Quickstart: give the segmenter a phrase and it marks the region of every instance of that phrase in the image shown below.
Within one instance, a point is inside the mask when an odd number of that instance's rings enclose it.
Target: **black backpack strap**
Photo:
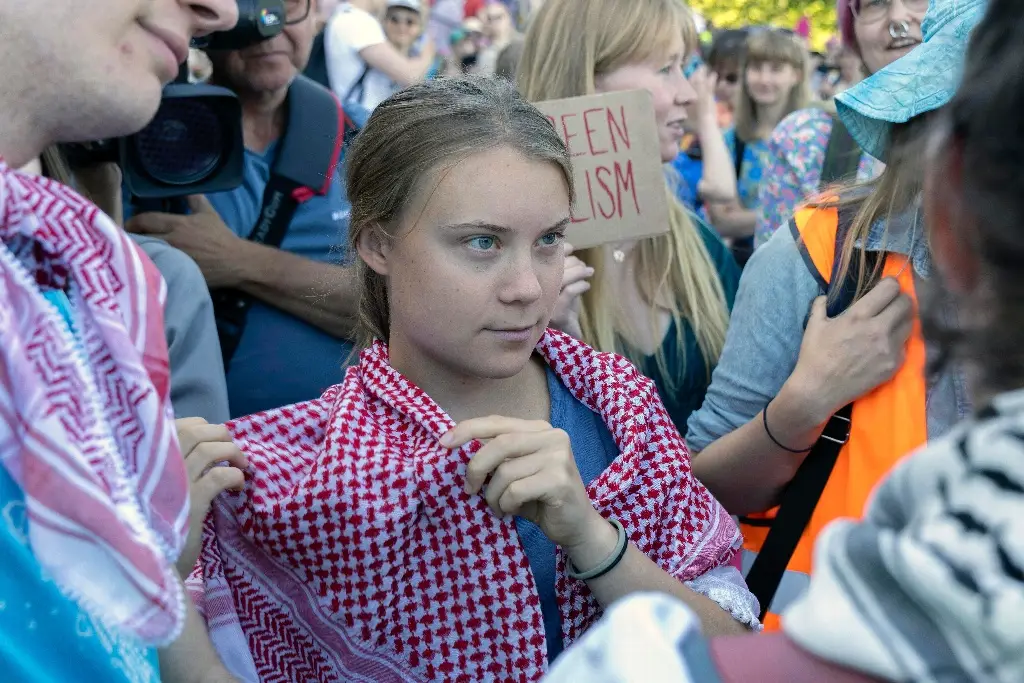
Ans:
[[[746,144],[743,140],[739,138],[738,134],[734,132],[734,147],[733,152],[734,170],[737,180],[741,179],[743,159],[744,160]]]
[[[818,440],[780,496],[778,511],[772,520],[749,520],[759,526],[770,525],[770,529],[746,577],[748,589],[756,596],[761,607],[760,619],[764,621],[791,558],[811,518],[827,484],[842,449],[849,438],[853,404],[844,407],[831,417]],[[828,317],[837,317],[852,305],[856,293],[859,264],[854,262],[840,282],[838,275],[843,248],[853,217],[851,209],[840,207],[833,266],[829,281],[830,288],[840,288],[829,298]],[[853,251],[855,259],[863,259],[868,273],[872,273],[880,253],[857,250]]]
[[[288,118],[285,132],[263,196],[260,214],[247,239],[253,242],[276,248],[280,247],[298,207],[313,196],[326,194],[332,181],[351,122],[331,91],[300,75],[293,82],[288,91]],[[248,313],[254,301],[248,294],[235,289],[219,289],[212,292],[215,314],[225,370],[229,368],[245,328]],[[322,131],[327,140],[311,131]]]
[[[832,115],[833,124],[826,150],[820,184],[822,190],[835,183],[853,178],[856,174],[861,156],[860,148],[839,117]]]
[[[362,103],[365,92],[364,91],[364,83],[370,69],[370,66],[364,62],[363,69],[359,76],[350,88],[343,99],[346,103],[354,98],[356,93],[358,94],[357,102]]]

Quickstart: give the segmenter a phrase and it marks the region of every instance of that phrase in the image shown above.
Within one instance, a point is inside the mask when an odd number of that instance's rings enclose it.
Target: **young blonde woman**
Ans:
[[[850,180],[867,181],[882,171],[883,164],[857,146],[834,113],[822,106],[813,106],[790,114],[777,126],[767,144],[766,164],[758,198],[759,215],[755,233],[755,248],[765,244],[780,228],[784,230],[798,205],[821,191],[824,186]],[[872,74],[903,56],[920,43],[922,35],[921,26],[929,0],[902,0],[898,2],[837,0],[836,9],[843,41],[842,59],[860,58],[866,74]]]
[[[242,681],[525,681],[537,679],[562,648],[585,631],[607,604],[636,591],[674,594],[696,610],[709,633],[737,633],[756,626],[756,608],[732,561],[741,542],[732,519],[689,473],[688,456],[651,383],[621,357],[599,353],[569,335],[546,329],[561,287],[572,180],[567,150],[545,117],[503,79],[439,79],[401,91],[376,108],[348,156],[348,191],[353,205],[350,240],[363,290],[360,309],[364,350],[343,381],[318,400],[236,421],[228,427],[249,461],[245,491],[218,499],[204,532],[200,567],[189,580],[219,649]]]
[[[581,251],[567,260],[561,300],[552,323],[598,349],[622,353],[653,379],[676,427],[684,430],[688,415],[700,405],[724,342],[732,300],[740,273],[728,250],[712,230],[689,214],[666,183],[670,209],[669,232],[664,236]],[[691,12],[677,0],[551,0],[540,7],[531,24],[518,74],[519,91],[532,102],[620,90],[647,89],[653,97],[662,162],[670,162],[677,156],[688,108],[697,96],[684,74],[684,64],[698,44]]]
[[[806,106],[809,99],[807,71],[808,59],[806,50],[792,34],[783,31],[763,29],[753,33],[748,37],[741,67],[741,81],[735,109],[734,127],[725,133],[726,142],[732,154],[738,189],[738,198],[731,202],[708,204],[708,211],[713,225],[723,237],[733,240],[734,250],[742,266],[752,250],[754,229],[757,221],[759,188],[763,178],[769,139],[776,126],[788,115]]]

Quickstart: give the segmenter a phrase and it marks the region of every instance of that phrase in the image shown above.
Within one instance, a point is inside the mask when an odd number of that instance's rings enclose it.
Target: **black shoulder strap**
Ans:
[[[318,33],[313,42],[308,62],[303,74],[304,76],[326,88],[330,88],[329,75],[327,69],[326,46],[326,28]]]
[[[765,618],[789,562],[810,520],[828,482],[842,448],[849,439],[852,409],[851,403],[831,417],[821,435],[791,481],[782,492],[778,509],[762,546],[746,577],[748,588],[757,598],[761,607],[761,621]],[[840,289],[830,298],[828,314],[831,318],[840,315],[852,304],[856,292],[859,264],[853,263],[843,279],[838,278],[842,250],[853,218],[851,210],[840,207],[833,265],[829,285]],[[879,253],[854,250],[855,258],[863,258],[868,273],[873,272]]]
[[[300,204],[313,196],[326,193],[336,170],[351,121],[343,112],[337,99],[330,91],[304,76],[297,76],[289,89],[287,103],[287,125],[263,196],[260,214],[247,239],[254,242],[277,248],[282,243],[292,219]],[[212,294],[224,365],[227,372],[242,335],[253,300],[250,296],[237,290],[219,289]]]
[[[344,101],[347,102],[353,99],[356,93],[358,92],[357,102],[362,103],[364,95],[364,83],[371,67],[365,61],[362,71],[359,76],[350,88],[344,97]]]
[[[742,168],[745,152],[745,143],[734,130],[734,159],[733,157],[735,175],[738,181],[741,178]]]
[[[860,161],[861,151],[856,142],[838,116],[832,115],[833,124],[826,150],[821,179],[820,186],[823,189],[837,182],[849,179],[855,176]]]

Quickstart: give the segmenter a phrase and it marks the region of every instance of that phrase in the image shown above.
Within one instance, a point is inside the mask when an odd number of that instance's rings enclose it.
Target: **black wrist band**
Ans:
[[[774,437],[769,428],[767,414],[768,407],[772,404],[770,400],[762,412],[762,419],[764,430],[771,441],[779,448],[790,453],[799,454],[808,453],[813,449],[814,445],[804,449],[793,449],[786,446],[781,443]]]

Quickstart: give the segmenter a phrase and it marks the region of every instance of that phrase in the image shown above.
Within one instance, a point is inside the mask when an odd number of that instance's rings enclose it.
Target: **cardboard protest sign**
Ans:
[[[626,241],[668,232],[668,211],[665,180],[660,159],[660,146],[651,96],[647,91],[627,91],[542,102],[536,106],[546,114],[568,147],[573,162],[577,197],[572,210],[573,223],[567,234],[568,241],[576,248],[585,248],[607,243]]]

